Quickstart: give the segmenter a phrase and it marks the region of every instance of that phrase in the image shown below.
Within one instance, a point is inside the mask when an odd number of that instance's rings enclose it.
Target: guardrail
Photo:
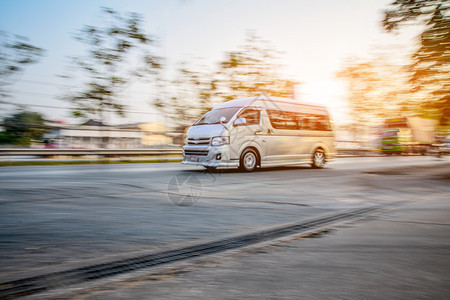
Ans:
[[[115,157],[147,156],[168,156],[172,155],[181,157],[183,153],[182,148],[174,149],[41,149],[19,148],[0,148],[0,157],[6,157],[35,156],[43,158],[57,158],[61,156],[79,157],[86,156]],[[348,148],[338,148],[337,151],[338,157],[355,156],[378,156],[382,154],[378,151],[371,149],[358,148],[354,149]],[[448,150],[443,150],[431,153],[439,156],[440,155],[446,155],[450,154]]]
[[[71,156],[84,156],[89,155],[112,156],[122,155],[126,156],[151,155],[182,155],[182,148],[176,149],[45,149],[15,148],[0,148],[0,156]],[[360,154],[365,152],[368,153],[373,151],[366,149],[351,149],[345,148],[343,149],[337,149],[339,152],[351,154],[355,153]]]
[[[0,149],[0,156],[41,156],[45,157],[52,156],[86,156],[90,155],[109,156],[126,156],[149,155],[182,155],[182,149],[27,149],[16,149],[12,148],[10,149]]]
[[[0,156],[8,159],[23,159],[19,157],[31,156],[37,159],[48,159],[52,158],[61,159],[71,159],[76,157],[81,158],[95,157],[98,158],[130,157],[161,156],[182,156],[183,152],[181,148],[175,149],[39,149],[21,148],[23,149],[15,148],[0,148]],[[379,153],[368,149],[337,149],[338,157],[357,156],[370,156],[374,155],[378,157]]]
[[[184,151],[180,148],[170,149],[41,149],[19,148],[0,148],[0,156],[37,156],[46,158],[62,156],[98,156],[107,157],[130,156],[153,156],[176,155],[182,156]],[[382,153],[374,149],[346,147],[339,148],[336,149],[339,156],[378,156]],[[450,154],[448,148],[434,150],[431,154],[442,155],[446,155]]]

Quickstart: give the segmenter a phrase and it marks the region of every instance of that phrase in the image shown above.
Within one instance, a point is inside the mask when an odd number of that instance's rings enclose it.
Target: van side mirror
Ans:
[[[228,130],[227,126],[223,123],[226,121],[226,117],[222,116],[219,118],[219,123],[227,130]]]
[[[246,125],[246,119],[241,117],[242,118],[237,118],[234,122],[234,126],[239,126]]]

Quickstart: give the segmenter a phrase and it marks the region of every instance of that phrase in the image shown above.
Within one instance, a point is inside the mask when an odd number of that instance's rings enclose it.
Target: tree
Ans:
[[[22,111],[16,113],[11,116],[4,118],[2,126],[3,130],[0,134],[0,143],[5,144],[14,144],[26,146],[30,144],[33,140],[34,141],[40,140],[43,136],[48,130],[45,126],[43,118],[41,114],[34,112],[26,111]]]
[[[238,51],[227,52],[224,60],[219,65],[219,69],[217,73],[217,84],[221,90],[222,97],[226,100],[241,98],[264,93],[270,96],[291,98],[295,88],[299,83],[288,79],[279,74],[279,70],[283,67],[277,63],[279,53],[267,42],[263,40],[252,32],[248,32],[245,43]]]
[[[420,106],[422,113],[439,119],[442,125],[450,124],[450,10],[450,6],[447,0],[397,0],[392,3],[390,8],[385,11],[385,17],[383,21],[384,28],[389,32],[394,31],[399,29],[400,25],[409,24],[420,24],[425,28],[419,38],[420,46],[416,53],[412,57],[413,62],[411,65],[411,81],[415,86],[415,90],[420,90],[430,92],[427,101],[423,101]]]
[[[181,63],[178,69],[175,80],[168,81],[161,90],[153,105],[162,112],[176,124],[183,127],[187,127],[205,112],[223,102],[234,99],[255,96],[265,92],[268,96],[283,97],[291,97],[297,82],[288,79],[279,74],[281,67],[277,62],[277,52],[258,37],[253,34],[249,33],[243,47],[237,51],[227,52],[223,61],[219,62],[217,66],[210,71],[191,64]]]
[[[369,126],[377,125],[384,119],[390,117],[395,117],[410,112],[411,85],[408,81],[408,73],[405,69],[405,66],[391,63],[385,56],[378,56],[367,61],[353,60],[349,60],[344,69],[337,73],[338,77],[346,81],[348,88],[348,102],[350,110],[350,115],[353,122],[353,128],[355,132],[355,138]]]
[[[5,32],[0,32],[0,37],[2,40],[0,43],[0,99],[8,97],[9,95],[5,87],[13,83],[17,80],[17,75],[23,72],[24,68],[28,65],[38,62],[40,58],[43,54],[44,50],[29,43],[27,38],[20,36],[15,36],[11,39]]]
[[[72,65],[77,72],[67,76],[70,80],[79,79],[83,82],[80,87],[68,93],[64,98],[74,105],[72,112],[75,117],[93,117],[103,122],[107,113],[114,113],[120,116],[125,116],[125,106],[119,98],[119,93],[136,80],[143,79],[156,75],[161,67],[161,58],[152,53],[155,42],[151,36],[145,33],[142,27],[142,19],[140,15],[135,13],[128,14],[124,17],[117,12],[109,8],[105,8],[101,11],[106,20],[106,25],[99,27],[86,25],[77,33],[76,40],[86,45],[86,55],[72,58]]]
[[[180,62],[175,74],[175,78],[165,83],[161,82],[158,95],[153,101],[153,105],[175,124],[183,129],[188,127],[200,116],[215,106],[214,104],[218,98],[216,82],[210,73],[202,67],[198,65],[189,64],[186,62]]]

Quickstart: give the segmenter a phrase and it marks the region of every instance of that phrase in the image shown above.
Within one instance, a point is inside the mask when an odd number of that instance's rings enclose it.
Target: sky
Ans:
[[[72,38],[74,34],[85,25],[99,25],[101,7],[110,7],[121,12],[136,12],[143,15],[146,32],[157,37],[159,47],[156,54],[166,57],[169,68],[179,61],[201,58],[204,64],[212,69],[225,56],[225,52],[237,50],[243,44],[247,30],[252,30],[282,53],[280,63],[286,66],[282,71],[287,77],[302,82],[295,92],[298,100],[326,105],[337,122],[344,122],[347,114],[345,83],[336,77],[336,73],[344,67],[349,58],[369,58],[377,51],[392,52],[391,56],[401,58],[414,48],[417,32],[403,30],[400,34],[385,33],[380,24],[382,12],[392,0],[225,0],[104,0],[0,0],[0,30],[10,34],[28,37],[30,43],[46,50],[45,55],[37,64],[31,65],[8,88],[12,97],[8,101],[19,104],[28,104],[29,109],[43,113],[47,119],[60,120],[76,123],[81,121],[71,118],[69,110],[70,104],[60,99],[68,82],[57,76],[64,74],[70,56],[84,55],[83,46]],[[141,83],[130,86],[125,92],[124,103],[128,105],[126,118],[111,118],[111,124],[165,121],[164,117],[149,104],[154,94],[149,84]],[[0,117],[10,114],[16,109],[12,105],[0,104]]]

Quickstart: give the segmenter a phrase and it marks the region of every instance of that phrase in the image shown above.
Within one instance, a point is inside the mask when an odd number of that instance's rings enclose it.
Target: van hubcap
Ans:
[[[254,168],[256,162],[256,158],[254,154],[250,152],[244,156],[244,164],[247,169],[251,169]]]
[[[315,166],[320,167],[322,167],[324,165],[325,161],[325,157],[323,152],[317,151],[314,156],[314,162]]]

